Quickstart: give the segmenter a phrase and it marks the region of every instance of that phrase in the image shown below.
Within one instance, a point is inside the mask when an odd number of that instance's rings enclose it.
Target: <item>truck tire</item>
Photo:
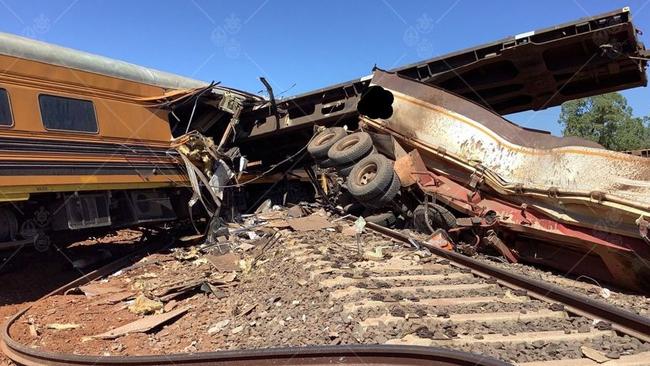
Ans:
[[[393,168],[393,161],[379,154],[372,154],[357,162],[354,166],[346,180],[348,191],[359,201],[364,202],[379,198],[385,194],[393,182],[395,174]]]
[[[373,148],[373,142],[371,136],[365,132],[357,132],[342,138],[332,145],[328,152],[328,157],[338,166],[346,166],[356,162],[370,153]]]
[[[393,212],[387,212],[366,216],[364,218],[365,221],[384,227],[390,228],[395,226],[397,219]]]
[[[429,226],[426,222],[425,215],[427,205],[421,205],[417,206],[413,213],[413,218],[414,226],[417,230],[428,234],[432,234],[430,227],[435,230],[438,229],[448,230],[457,226],[455,217],[446,207],[433,203],[428,203],[428,209]]]
[[[330,127],[332,128],[327,128],[316,135],[307,146],[307,151],[315,160],[319,161],[327,158],[328,151],[337,141],[346,136],[346,129],[339,127]]]
[[[390,185],[382,195],[375,199],[365,202],[365,206],[372,208],[382,208],[389,204],[395,197],[399,192],[401,187],[401,183],[397,174],[394,174],[393,179]]]
[[[350,173],[354,166],[355,165],[348,165],[346,166],[337,166],[336,169],[337,173],[342,177],[348,177]]]

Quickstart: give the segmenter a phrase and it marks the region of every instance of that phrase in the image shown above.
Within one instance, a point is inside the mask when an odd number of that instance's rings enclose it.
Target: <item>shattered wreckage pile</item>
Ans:
[[[235,219],[238,211],[254,208],[274,190],[287,197],[290,178],[309,183],[316,198],[330,208],[340,207],[344,213],[364,216],[369,221],[391,227],[408,228],[427,234],[447,249],[471,255],[479,252],[501,256],[508,261],[539,264],[562,273],[588,277],[600,283],[638,291],[648,291],[650,247],[650,165],[647,157],[606,150],[596,143],[575,137],[557,137],[543,131],[520,127],[502,117],[500,113],[548,107],[570,99],[632,86],[630,77],[645,86],[646,53],[630,20],[628,8],[618,12],[529,34],[513,43],[508,40],[386,72],[376,69],[370,77],[278,101],[267,84],[270,101],[203,96],[221,125],[217,130],[215,117],[208,115],[193,124],[193,138],[205,134],[219,139],[200,160],[187,159],[188,151],[180,150],[196,193],[192,203],[212,195],[214,202],[202,203],[210,214],[224,208],[224,217]],[[525,96],[501,95],[485,75],[494,75],[505,90],[516,89],[523,81],[492,72],[490,67],[511,63],[520,66],[519,74],[532,72],[523,65],[542,64],[547,68],[540,78],[557,80],[527,86]],[[564,83],[545,55],[566,60],[566,71],[584,84]],[[461,53],[471,61],[453,70],[446,68],[434,76],[429,73],[457,59]],[[272,186],[260,195],[253,194],[250,183],[267,180]],[[599,70],[621,70],[620,74],[608,72],[608,77],[627,77],[605,82]],[[608,42],[594,42],[595,34],[608,30]],[[592,88],[579,89],[595,75],[599,75]],[[471,90],[459,87],[458,74],[463,76]],[[586,55],[569,53],[568,49],[585,49]],[[179,111],[177,115],[192,115],[186,106]],[[211,233],[219,227],[213,216]],[[476,89],[485,96],[477,99]],[[247,205],[234,207],[243,200]],[[478,55],[485,57],[472,61]]]
[[[312,204],[287,209],[277,207],[249,217],[243,225],[231,224],[214,245],[195,244],[152,255],[107,277],[40,301],[20,317],[9,330],[13,339],[40,350],[89,355],[139,355],[323,344],[402,344],[438,346],[474,352],[518,363],[568,358],[599,357],[606,359],[637,360],[649,356],[650,344],[625,336],[616,335],[608,324],[568,314],[561,306],[532,298],[434,255],[422,246],[418,249],[368,230],[361,219],[354,222],[332,216]]]

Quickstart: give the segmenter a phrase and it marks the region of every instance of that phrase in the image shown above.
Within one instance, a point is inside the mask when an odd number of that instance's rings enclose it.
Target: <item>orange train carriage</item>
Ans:
[[[205,83],[109,59],[6,34],[0,34],[0,246],[5,248],[26,243],[47,244],[51,233],[95,228],[122,227],[157,221],[172,220],[186,206],[187,178],[170,146],[171,134],[167,111],[153,105],[151,101],[173,90],[202,87]]]

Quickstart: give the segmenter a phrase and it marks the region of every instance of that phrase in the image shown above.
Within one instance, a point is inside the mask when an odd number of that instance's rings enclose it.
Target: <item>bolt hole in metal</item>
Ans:
[[[370,163],[361,169],[357,176],[357,181],[358,181],[360,185],[366,185],[372,181],[376,177],[378,168],[376,164],[372,163]]]
[[[357,138],[352,138],[339,145],[341,146],[337,146],[337,150],[340,151],[346,150],[347,149],[359,143],[359,139]]]

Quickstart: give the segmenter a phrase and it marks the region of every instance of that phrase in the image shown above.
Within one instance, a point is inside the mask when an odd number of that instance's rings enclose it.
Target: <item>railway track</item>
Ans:
[[[340,345],[232,351],[133,357],[117,356],[102,357],[51,353],[21,344],[10,337],[10,326],[20,318],[20,313],[8,322],[3,333],[3,351],[14,360],[26,364],[78,365],[153,364],[204,364],[216,362],[235,365],[246,363],[322,364],[336,361],[342,363],[396,364],[487,365],[509,363],[531,366],[596,365],[606,361],[607,365],[650,365],[650,319],[572,293],[552,285],[510,273],[460,255],[424,245],[416,251],[404,234],[369,224],[376,232],[363,235],[364,258],[360,258],[354,238],[338,232],[323,231],[318,241],[309,233],[294,232],[279,244],[283,262],[300,268],[303,278],[290,280],[309,281],[327,296],[337,321],[350,322],[350,340]],[[97,279],[115,270],[115,266],[96,273]]]
[[[320,253],[309,244],[301,244],[293,253],[299,261],[303,261],[323,288],[327,288],[331,298],[342,304],[343,312],[359,322],[361,333],[386,334],[386,344],[443,347],[489,355],[506,360],[517,360],[517,364],[530,366],[581,365],[596,365],[600,363],[584,355],[593,349],[601,347],[600,352],[609,365],[650,365],[650,346],[642,344],[650,340],[650,320],[629,312],[570,292],[553,285],[494,268],[470,258],[423,244],[424,251],[416,252],[424,257],[414,261],[411,250],[391,252],[391,258],[379,261],[367,261],[345,266],[345,256],[341,257],[339,253],[355,251],[354,245],[348,245],[345,250]],[[401,243],[408,243],[408,237],[397,232],[373,225],[374,229]],[[633,355],[622,355],[616,349],[616,345],[622,345],[629,350],[633,347],[644,350]]]

